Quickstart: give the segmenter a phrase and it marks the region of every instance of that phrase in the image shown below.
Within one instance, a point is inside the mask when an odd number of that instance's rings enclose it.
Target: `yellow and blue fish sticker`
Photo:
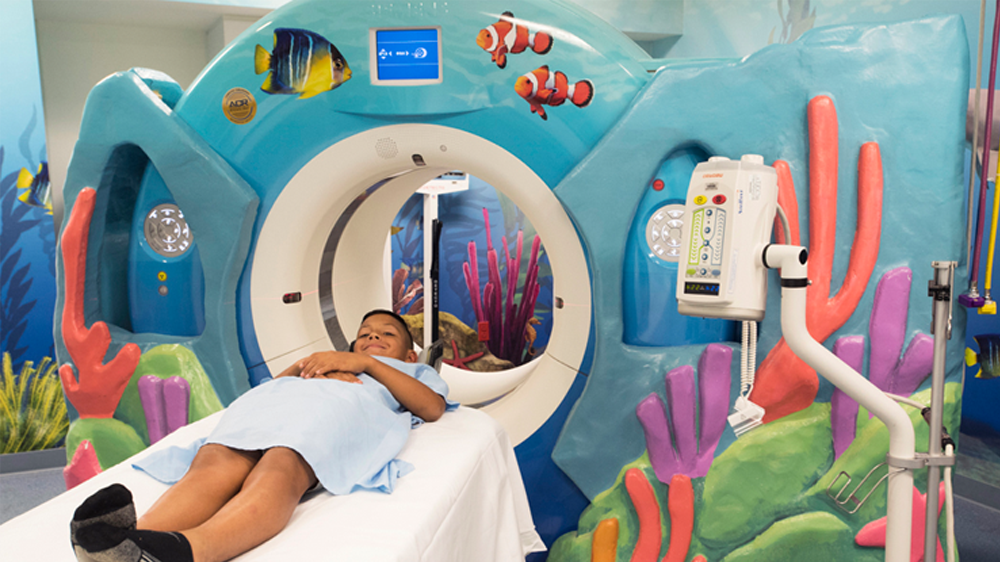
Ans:
[[[22,192],[17,195],[18,200],[30,206],[45,209],[48,214],[52,215],[51,194],[51,187],[47,162],[42,161],[35,175],[31,174],[27,168],[22,168],[16,181],[16,187]]]
[[[997,378],[1000,374],[1000,335],[989,334],[973,336],[980,349],[979,353],[974,352],[971,348],[966,348],[965,355],[966,365],[970,367],[974,366],[978,364],[980,368],[976,375],[976,378],[989,379]]]
[[[351,71],[345,59],[336,46],[320,35],[304,29],[286,28],[279,28],[274,31],[274,45],[270,54],[264,47],[257,45],[255,53],[255,73],[260,74],[270,71],[260,89],[270,94],[298,94],[300,99],[307,99],[327,91],[331,91],[350,79]]]

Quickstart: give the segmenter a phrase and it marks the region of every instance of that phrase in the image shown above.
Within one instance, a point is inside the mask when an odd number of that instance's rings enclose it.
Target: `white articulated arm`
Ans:
[[[902,407],[809,335],[806,323],[806,289],[809,284],[807,273],[808,250],[799,246],[769,245],[761,252],[761,261],[765,267],[781,269],[782,298],[781,305],[781,326],[783,335],[791,350],[801,359],[825,378],[871,412],[887,426],[890,438],[889,450],[888,506],[886,548],[886,562],[908,562],[912,520],[912,494],[915,451],[915,436],[911,420]]]

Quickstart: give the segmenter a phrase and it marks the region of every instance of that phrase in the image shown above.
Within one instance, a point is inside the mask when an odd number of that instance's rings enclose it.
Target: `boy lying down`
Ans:
[[[446,400],[448,387],[433,368],[417,363],[411,337],[402,318],[386,310],[375,310],[365,315],[351,352],[316,352],[283,371],[275,380],[252,389],[233,402],[190,462],[176,462],[176,447],[149,456],[136,466],[168,484],[176,481],[137,522],[130,492],[118,483],[98,491],[79,506],[71,524],[71,541],[80,562],[211,562],[231,559],[270,539],[284,528],[304,493],[320,486],[335,494],[346,494],[358,488],[391,492],[397,479],[413,467],[395,458],[406,442],[410,429],[424,421],[433,422],[458,405]]]

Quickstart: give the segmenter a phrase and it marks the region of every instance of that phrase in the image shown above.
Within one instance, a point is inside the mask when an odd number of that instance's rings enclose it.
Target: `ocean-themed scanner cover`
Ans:
[[[810,332],[883,389],[927,402],[930,304],[924,288],[932,260],[961,259],[961,183],[968,59],[964,26],[954,17],[876,26],[845,26],[808,31],[793,43],[770,46],[744,60],[679,63],[650,74],[640,62],[643,53],[597,18],[565,2],[470,2],[397,4],[374,11],[369,3],[305,0],[280,8],[228,46],[179,99],[152,93],[173,91],[162,78],[130,71],[113,76],[92,91],[66,186],[67,219],[61,232],[57,344],[67,394],[79,416],[67,447],[81,478],[132,454],[178,424],[216,411],[250,387],[256,342],[247,322],[249,265],[257,233],[280,191],[303,165],[336,141],[388,123],[434,123],[478,134],[514,154],[552,188],[577,226],[592,274],[593,363],[579,368],[587,383],[550,456],[592,504],[551,550],[550,560],[675,560],[882,559],[884,497],[877,493],[853,515],[842,511],[825,492],[840,472],[859,479],[886,456],[885,428],[792,357],[780,339],[777,292],[772,284],[767,317],[760,327],[760,367],[752,398],[767,408],[767,423],[737,438],[724,419],[738,391],[738,348],[728,341],[676,346],[640,346],[623,343],[623,250],[636,212],[656,172],[671,154],[694,147],[707,155],[759,154],[780,170],[782,201],[792,220],[790,239],[811,249]],[[194,337],[130,332],[112,282],[122,280],[120,234],[130,227],[133,208],[108,205],[113,193],[132,203],[150,161],[199,240],[205,288],[204,331]],[[368,27],[442,27],[442,82],[405,88],[381,87],[371,82]],[[945,427],[957,434],[961,333],[949,345]],[[912,411],[918,442],[926,442],[926,427]],[[918,473],[915,502],[925,493]]]

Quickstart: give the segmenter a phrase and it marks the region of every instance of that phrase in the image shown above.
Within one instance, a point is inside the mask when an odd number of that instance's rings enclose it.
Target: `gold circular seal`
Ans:
[[[223,111],[226,117],[233,123],[242,125],[250,122],[254,117],[256,113],[257,104],[251,92],[243,88],[231,88],[225,95],[222,104]]]

